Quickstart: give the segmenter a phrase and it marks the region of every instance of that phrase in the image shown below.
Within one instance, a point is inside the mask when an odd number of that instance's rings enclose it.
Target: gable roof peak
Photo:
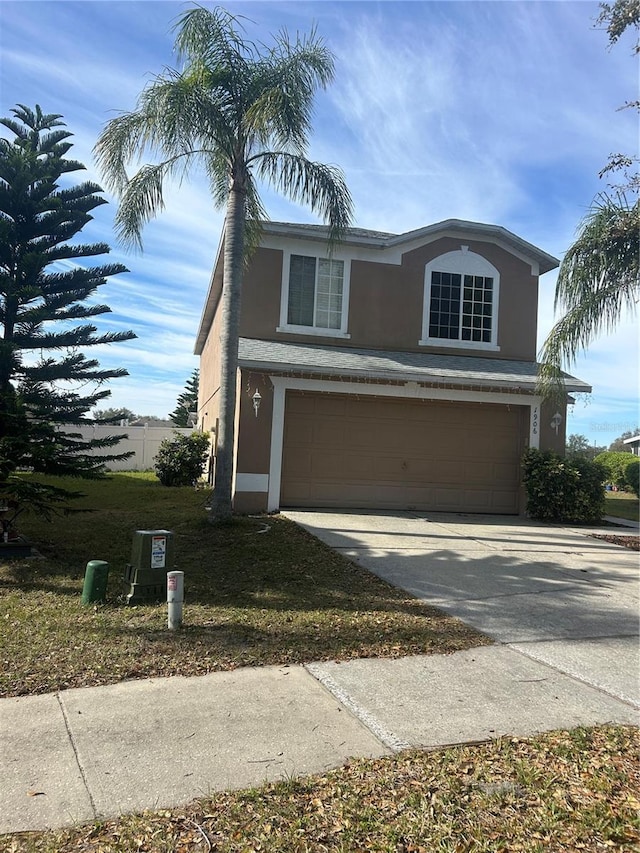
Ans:
[[[482,241],[492,241],[502,244],[505,248],[538,263],[540,275],[560,265],[557,259],[502,226],[451,218],[399,234],[355,227],[347,228],[342,242],[352,244],[382,249],[399,247],[405,244],[434,240],[441,235],[454,235]],[[293,223],[264,221],[262,225],[264,233],[270,235],[323,241],[328,237],[328,226],[308,223]]]

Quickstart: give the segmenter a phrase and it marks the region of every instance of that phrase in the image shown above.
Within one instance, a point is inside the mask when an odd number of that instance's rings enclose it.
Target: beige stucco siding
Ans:
[[[378,264],[358,260],[351,262],[351,273],[349,321],[350,344],[362,348],[374,346],[378,349],[403,350],[418,349],[418,342],[421,336],[422,286],[404,265]]]
[[[265,474],[269,474],[269,464],[271,425],[273,409],[273,388],[269,377],[265,374],[242,370],[240,381],[240,391],[239,440],[237,450],[236,470],[239,472]],[[252,397],[257,389],[261,397],[260,405],[256,417]]]
[[[259,248],[256,252],[250,267],[245,275],[243,283],[242,312],[240,330],[240,335],[244,337],[267,338],[277,337],[276,329],[279,324],[283,255],[282,251],[264,248]]]
[[[537,278],[531,274],[531,266],[500,247],[479,241],[442,238],[403,255],[400,264],[383,263],[357,259],[350,261],[350,289],[347,339],[323,336],[321,341],[329,346],[333,343],[360,348],[425,351],[448,353],[459,352],[458,348],[419,346],[423,322],[425,265],[435,258],[468,244],[469,250],[483,256],[500,271],[500,280],[498,324],[498,351],[491,351],[491,357],[509,359],[536,360]],[[260,248],[244,280],[241,335],[245,337],[288,341],[317,342],[318,338],[312,335],[277,332],[280,322],[283,258],[281,250]],[[479,350],[479,355],[486,355],[487,351]]]
[[[210,431],[214,429],[219,410],[219,400],[218,396],[220,384],[220,349],[219,345],[220,325],[220,312],[218,311],[215,316],[200,357],[200,371],[198,405],[198,426],[205,431]]]

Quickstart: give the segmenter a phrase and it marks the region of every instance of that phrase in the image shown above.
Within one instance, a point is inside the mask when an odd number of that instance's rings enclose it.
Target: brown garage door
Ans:
[[[387,508],[504,513],[518,513],[519,470],[525,415],[524,407],[487,404],[400,400],[396,398],[353,397],[286,391],[281,502],[283,506]]]

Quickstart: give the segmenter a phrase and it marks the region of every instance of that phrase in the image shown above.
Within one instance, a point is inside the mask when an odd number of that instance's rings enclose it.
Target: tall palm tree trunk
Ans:
[[[222,304],[221,309],[220,353],[220,410],[215,467],[211,520],[230,517],[232,513],[232,490],[237,390],[238,344],[240,325],[241,294],[244,256],[245,218],[245,192],[234,185],[229,192],[225,221]]]

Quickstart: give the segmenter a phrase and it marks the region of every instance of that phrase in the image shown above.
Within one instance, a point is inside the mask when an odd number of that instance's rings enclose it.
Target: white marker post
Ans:
[[[183,605],[184,593],[184,572],[180,571],[171,571],[167,573],[167,592],[168,614],[168,629],[174,629],[179,628],[182,624]]]

